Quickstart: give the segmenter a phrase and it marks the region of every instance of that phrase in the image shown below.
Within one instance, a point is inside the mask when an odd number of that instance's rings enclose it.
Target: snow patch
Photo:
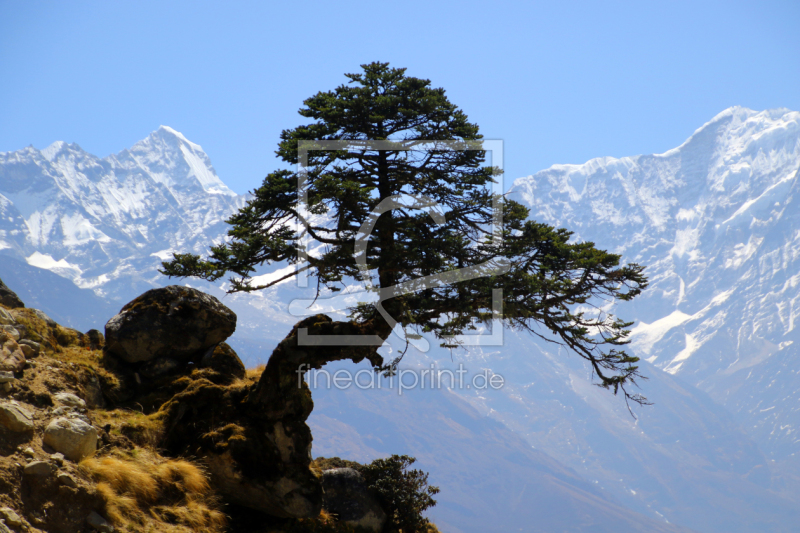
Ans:
[[[641,322],[635,327],[631,331],[630,337],[632,346],[639,352],[649,354],[653,346],[667,334],[672,329],[680,326],[693,319],[694,315],[689,315],[677,310],[668,315],[649,324]]]
[[[63,259],[57,261],[51,256],[47,254],[43,254],[38,251],[26,258],[27,263],[32,266],[52,271],[56,273],[65,272],[69,272],[79,276],[82,272],[79,266],[70,263]]]

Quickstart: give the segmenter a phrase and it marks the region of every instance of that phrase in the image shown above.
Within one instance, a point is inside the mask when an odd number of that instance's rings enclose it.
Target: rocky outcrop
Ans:
[[[20,299],[15,292],[10,289],[0,280],[0,304],[12,308],[20,308],[25,307],[24,303]]]
[[[306,422],[313,408],[310,390],[303,379],[305,372],[334,360],[349,359],[358,362],[368,357],[376,366],[383,362],[375,347],[304,345],[299,342],[299,331],[306,330],[311,336],[328,335],[362,335],[366,333],[350,323],[335,322],[325,315],[317,315],[300,321],[273,352],[257,384],[241,388],[221,387],[209,382],[197,381],[172,397],[160,408],[168,420],[162,446],[173,454],[194,453],[206,462],[213,481],[228,501],[275,516],[299,518],[317,516],[322,506],[322,481],[310,470],[312,434]]]
[[[236,315],[212,296],[190,288],[173,285],[162,289],[154,289],[146,292],[123,307],[121,311],[106,324],[105,347],[108,352],[129,363],[136,363],[168,356],[175,359],[188,360],[220,343],[232,334],[236,326]]]
[[[354,527],[360,527],[376,533],[381,532],[387,518],[376,497],[367,487],[364,479],[358,471],[352,468],[335,468],[323,471],[322,483],[324,489],[323,506],[328,512],[337,516],[338,520]]]

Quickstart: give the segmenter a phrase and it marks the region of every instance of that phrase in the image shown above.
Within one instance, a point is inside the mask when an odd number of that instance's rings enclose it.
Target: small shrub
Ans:
[[[421,516],[423,512],[437,503],[432,497],[439,492],[439,487],[428,486],[428,474],[418,470],[406,470],[417,460],[413,457],[393,455],[385,459],[378,459],[360,469],[369,487],[375,491],[381,505],[388,517],[386,531],[408,533],[426,533],[436,530],[426,517]]]

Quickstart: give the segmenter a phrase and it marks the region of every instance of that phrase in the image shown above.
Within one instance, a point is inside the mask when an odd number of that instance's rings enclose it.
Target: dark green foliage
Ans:
[[[427,485],[428,474],[418,470],[407,470],[416,461],[414,457],[393,455],[385,459],[377,459],[368,465],[362,466],[360,470],[369,488],[375,491],[381,506],[388,516],[387,525],[384,529],[387,533],[424,533],[427,529],[428,519],[422,516],[423,512],[437,503],[433,498],[439,491],[438,487]]]
[[[623,391],[626,398],[643,403],[646,399],[625,389],[639,377],[637,360],[617,348],[627,343],[629,323],[601,311],[603,301],[632,299],[648,285],[641,265],[620,265],[620,256],[595,248],[593,243],[570,243],[571,232],[527,220],[528,210],[519,203],[492,194],[489,188],[500,171],[486,164],[480,131],[446,96],[444,90],[382,63],[363,64],[363,73],[347,74],[350,83],[308,98],[299,112],[312,122],[282,132],[277,155],[287,163],[299,163],[299,142],[349,141],[348,149],[309,151],[307,165],[297,171],[279,170],[268,175],[246,206],[230,218],[229,242],[212,247],[208,260],[191,254],[178,254],[162,268],[168,276],[195,276],[214,281],[229,273],[233,292],[259,290],[271,285],[251,285],[256,267],[286,261],[312,273],[320,288],[338,292],[346,279],[368,282],[381,291],[381,306],[371,303],[352,308],[351,320],[364,332],[387,338],[392,328],[380,314],[381,308],[404,327],[437,336],[445,346],[454,346],[454,337],[491,322],[493,290],[502,288],[503,324],[566,345],[589,362],[603,387]],[[375,223],[364,255],[357,255],[355,243],[363,223]],[[374,215],[377,206],[391,197],[401,197],[405,207]],[[307,237],[322,253],[303,262],[301,241]],[[376,149],[369,141],[391,141],[390,149]],[[423,206],[426,202],[435,202],[438,220]],[[368,272],[360,270],[357,259],[365,261]],[[463,269],[473,269],[478,275],[465,275]],[[435,279],[450,276],[446,283]],[[453,143],[464,150],[451,150]]]

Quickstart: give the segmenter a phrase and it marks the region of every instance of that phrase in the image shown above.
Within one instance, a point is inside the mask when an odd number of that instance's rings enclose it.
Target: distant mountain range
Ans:
[[[800,376],[800,333],[800,200],[797,193],[800,162],[800,113],[785,110],[755,111],[732,107],[712,119],[682,145],[663,154],[616,159],[599,158],[580,165],[559,165],[515,181],[508,194],[531,208],[531,218],[575,231],[574,237],[621,254],[625,261],[645,264],[652,284],[636,301],[609,307],[625,319],[636,319],[630,349],[643,359],[643,391],[656,405],[635,410],[634,420],[621,399],[592,385],[590,372],[577,357],[548,344],[506,331],[504,345],[450,353],[437,347],[424,354],[411,350],[403,361],[407,368],[465,364],[471,371],[490,370],[507,378],[502,390],[407,391],[315,390],[316,408],[310,420],[316,439],[314,453],[364,460],[390,453],[412,453],[442,491],[433,515],[446,531],[616,531],[791,532],[800,521]],[[0,155],[0,279],[65,323],[100,329],[113,311],[148,288],[173,283],[155,270],[172,251],[201,253],[225,236],[224,220],[246,201],[223,185],[202,148],[164,126],[130,149],[102,160],[64,143]],[[232,343],[250,365],[260,362],[297,319],[288,312],[288,302],[305,293],[289,282],[261,293],[222,299],[241,317]],[[225,288],[187,280],[192,285],[222,297]]]

